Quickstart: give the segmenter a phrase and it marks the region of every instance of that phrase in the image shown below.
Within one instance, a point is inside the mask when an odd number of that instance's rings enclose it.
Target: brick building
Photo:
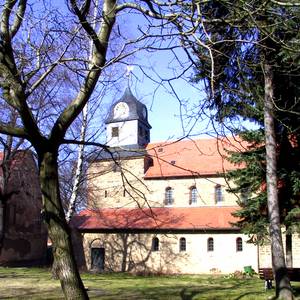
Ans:
[[[88,208],[74,218],[73,224],[79,233],[83,246],[84,254],[80,261],[89,269],[113,271],[182,273],[226,273],[243,270],[244,266],[252,266],[256,271],[262,260],[265,266],[270,265],[271,260],[268,246],[260,247],[247,243],[248,238],[232,225],[235,220],[231,213],[238,209],[236,202],[239,196],[228,192],[228,183],[223,176],[225,172],[237,167],[226,161],[226,150],[242,151],[244,146],[233,138],[214,138],[149,144],[151,127],[148,121],[146,107],[135,98],[128,88],[122,98],[112,106],[107,122],[107,144],[111,146],[110,150],[103,150],[96,154],[90,163],[88,171]],[[295,266],[300,260],[299,253],[295,250]]]
[[[47,234],[40,217],[41,207],[41,194],[36,163],[30,151],[17,151],[11,160],[5,162],[8,170],[6,187],[4,187],[4,181],[2,167],[0,174],[0,197],[0,234],[1,238],[0,245],[0,265],[11,266],[34,265],[39,265],[45,263],[47,247]],[[4,160],[1,152],[0,157],[0,163]]]

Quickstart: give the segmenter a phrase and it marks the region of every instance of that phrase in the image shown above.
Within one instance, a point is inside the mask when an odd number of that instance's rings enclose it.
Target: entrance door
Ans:
[[[105,255],[105,249],[103,248],[91,248],[91,269],[99,271],[104,271]]]

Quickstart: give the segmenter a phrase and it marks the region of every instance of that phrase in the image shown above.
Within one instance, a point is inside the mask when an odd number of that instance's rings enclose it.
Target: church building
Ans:
[[[150,134],[151,126],[148,121],[147,107],[135,98],[128,87],[120,100],[113,104],[106,120],[107,140],[107,148],[96,153],[89,163],[87,182],[88,189],[87,208],[74,217],[72,223],[81,237],[84,255],[79,264],[90,270],[145,273],[187,273],[191,274],[210,273],[228,273],[236,271],[243,271],[245,266],[250,266],[256,271],[260,265],[271,266],[270,247],[259,247],[246,242],[250,238],[242,233],[233,223],[237,221],[231,214],[239,208],[236,202],[240,196],[228,192],[228,183],[223,176],[226,172],[238,167],[226,161],[226,150],[243,151],[243,145],[233,138],[186,139],[159,143],[150,143]],[[293,260],[300,262],[296,252]],[[299,248],[299,243],[294,246]]]

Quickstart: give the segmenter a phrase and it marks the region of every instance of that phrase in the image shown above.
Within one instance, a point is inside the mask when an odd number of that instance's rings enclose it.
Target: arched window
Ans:
[[[172,205],[174,203],[173,194],[173,189],[171,187],[167,187],[165,190],[165,205]]]
[[[248,188],[243,188],[241,191],[241,193],[240,198],[242,203],[246,204],[250,196],[250,193]]]
[[[236,240],[236,251],[238,252],[243,251],[243,243],[242,238],[238,237]]]
[[[211,238],[208,238],[207,243],[207,251],[212,252],[210,251],[214,251],[214,242],[213,238],[209,237]]]
[[[215,187],[215,203],[219,203],[223,201],[223,196],[222,189],[221,185],[217,184]]]
[[[196,204],[197,202],[197,188],[194,186],[193,185],[190,189],[190,202],[191,206],[192,204]]]
[[[105,199],[106,198],[108,197],[108,193],[107,190],[105,190],[104,195]]]
[[[179,241],[179,251],[181,252],[185,252],[186,250],[186,239],[183,237],[181,237]]]
[[[159,251],[159,239],[156,237],[155,236],[152,240],[152,251]]]
[[[119,163],[118,164],[114,163],[112,167],[112,171],[115,172],[120,172],[121,171],[121,167]]]

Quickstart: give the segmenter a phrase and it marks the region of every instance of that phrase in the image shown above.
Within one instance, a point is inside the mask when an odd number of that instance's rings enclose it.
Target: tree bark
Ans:
[[[264,107],[265,142],[266,152],[266,171],[267,193],[268,212],[269,220],[269,228],[271,241],[272,261],[273,272],[275,276],[276,297],[280,299],[289,300],[293,299],[293,295],[289,279],[287,275],[281,231],[280,216],[278,201],[277,178],[277,170],[276,143],[274,121],[274,108],[273,97],[274,93],[272,68],[267,61],[264,65],[265,86]]]
[[[286,265],[288,268],[292,268],[293,267],[293,263],[292,248],[292,234],[288,233],[286,233],[286,244],[285,242],[286,246]]]
[[[4,235],[4,204],[0,198],[0,255],[2,250],[3,245]],[[0,197],[1,199],[1,194]]]
[[[61,286],[66,299],[88,299],[88,296],[81,279],[77,268],[74,256],[71,239],[71,233],[68,225],[65,219],[65,216],[60,197],[58,179],[57,151],[54,150],[53,152],[49,151],[50,152],[39,153],[39,162],[40,180],[42,192],[42,197],[44,210],[43,215],[48,228],[48,233],[53,245],[53,253],[55,269],[60,280]]]

